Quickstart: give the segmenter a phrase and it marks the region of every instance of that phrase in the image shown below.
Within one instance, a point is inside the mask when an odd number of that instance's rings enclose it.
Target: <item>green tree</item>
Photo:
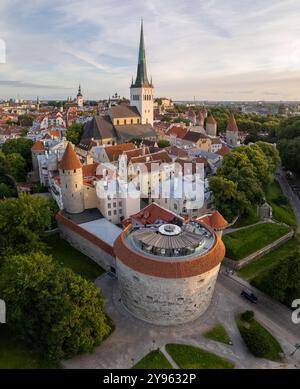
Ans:
[[[246,213],[251,210],[251,203],[247,199],[244,193],[238,190],[238,184],[224,177],[219,176],[215,176],[210,178],[209,182],[210,188],[213,194],[215,206],[224,216],[226,218],[231,221],[233,220],[235,216]]]
[[[34,118],[30,115],[24,114],[26,115],[21,115],[18,117],[18,121],[19,125],[26,126],[32,126],[33,124],[33,122]]]
[[[8,185],[4,183],[0,183],[0,199],[11,197],[13,195],[13,191],[11,189]]]
[[[19,198],[7,199],[0,201],[0,253],[14,253],[25,252],[41,248],[40,238],[43,236],[46,229],[51,227],[51,223],[53,219],[53,205],[49,200],[38,196],[32,196],[25,194],[21,194]]]
[[[5,162],[5,168],[6,174],[13,176],[17,181],[24,181],[26,178],[26,160],[18,153],[14,153],[6,155]]]
[[[28,254],[16,255],[6,259],[1,269],[0,280],[0,295],[6,301],[8,322],[17,334],[31,347],[47,358],[55,361],[70,358],[79,353],[90,352],[109,334],[110,330],[103,308],[104,302],[99,290],[90,282],[77,275],[69,269],[61,267],[51,260],[52,258],[41,253],[37,252]]]
[[[26,171],[28,172],[30,171],[32,167],[31,148],[33,145],[33,141],[29,139],[25,138],[21,137],[23,138],[7,140],[4,144],[2,148],[3,153],[6,155],[16,153],[20,154],[26,161]]]
[[[68,127],[67,132],[67,140],[76,145],[78,145],[80,142],[83,132],[84,128],[84,124],[76,123],[74,123]]]
[[[280,152],[281,157],[283,165],[287,168],[295,172],[296,173],[300,173],[300,137],[297,137],[293,139],[283,139],[279,141],[277,145]]]
[[[159,140],[157,144],[158,144],[158,147],[163,148],[169,147],[170,146],[170,142],[168,140],[162,139],[160,140]]]

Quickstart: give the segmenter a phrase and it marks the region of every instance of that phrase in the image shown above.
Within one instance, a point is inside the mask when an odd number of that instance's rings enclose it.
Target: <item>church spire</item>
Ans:
[[[134,87],[144,87],[142,86],[150,87],[151,85],[149,82],[147,75],[146,57],[145,52],[144,38],[143,27],[143,20],[142,18],[141,23],[140,41],[139,48],[138,65],[137,70],[137,75],[136,80],[133,86]]]
[[[77,96],[82,96],[81,89],[81,84],[79,83],[78,93]]]

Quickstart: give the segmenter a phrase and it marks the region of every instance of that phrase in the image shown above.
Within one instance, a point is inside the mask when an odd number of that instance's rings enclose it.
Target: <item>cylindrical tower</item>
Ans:
[[[218,136],[217,135],[217,123],[213,116],[212,115],[208,117],[206,123],[206,131],[207,135],[214,137]]]
[[[63,206],[66,211],[70,213],[80,213],[84,211],[83,183],[83,178],[82,165],[71,144],[72,143],[68,143],[67,147],[59,165],[59,169],[61,182],[61,187]]]
[[[138,318],[148,322],[160,325],[173,325],[180,324],[194,320],[205,312],[209,305],[212,297],[220,265],[225,255],[225,247],[221,240],[211,228],[200,222],[190,221],[181,226],[174,224],[165,224],[145,226],[135,226],[129,225],[118,238],[115,242],[114,249],[116,256],[116,267],[122,302],[131,313]]]

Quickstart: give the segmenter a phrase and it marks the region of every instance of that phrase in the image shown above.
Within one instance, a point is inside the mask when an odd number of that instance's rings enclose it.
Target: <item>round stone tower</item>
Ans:
[[[180,225],[160,223],[148,226],[142,225],[138,226],[130,224],[116,240],[114,246],[114,251],[116,255],[116,267],[122,303],[136,317],[148,322],[160,325],[175,325],[185,323],[194,320],[205,312],[209,305],[212,297],[219,269],[225,254],[225,247],[218,235],[208,226],[193,219]]]
[[[206,125],[206,131],[207,135],[214,137],[218,136],[217,135],[217,123],[213,116],[211,115],[207,118]]]
[[[68,143],[67,147],[59,165],[59,169],[61,184],[61,190],[62,194],[63,206],[66,211],[70,213],[80,213],[84,211],[83,181],[83,176],[82,165],[80,161],[73,148],[71,143]]]

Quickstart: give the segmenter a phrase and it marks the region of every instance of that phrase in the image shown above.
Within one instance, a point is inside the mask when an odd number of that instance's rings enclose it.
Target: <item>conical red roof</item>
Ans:
[[[212,115],[210,115],[207,119],[207,123],[210,124],[216,124],[216,121]]]
[[[82,168],[82,165],[80,161],[71,144],[72,143],[68,143],[68,144],[65,151],[63,156],[60,162],[60,169],[67,170],[79,169]]]
[[[222,215],[217,211],[215,211],[210,217],[210,224],[212,228],[217,229],[223,229],[227,227],[228,225],[228,223]]]
[[[235,118],[233,114],[234,113],[231,113],[228,123],[226,131],[237,132],[239,131],[237,125]]]

